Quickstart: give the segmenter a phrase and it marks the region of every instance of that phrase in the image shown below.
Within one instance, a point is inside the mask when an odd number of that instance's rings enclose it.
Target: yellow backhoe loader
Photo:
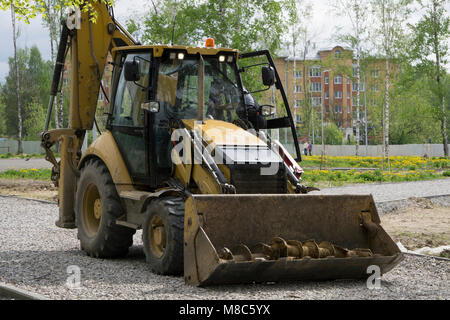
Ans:
[[[103,3],[91,2],[97,13],[97,21],[90,22],[89,12],[77,11],[69,16],[63,28],[51,91],[51,97],[56,96],[66,55],[70,52],[71,66],[71,88],[69,128],[49,130],[53,98],[50,102],[42,142],[49,161],[53,163],[52,179],[59,188],[59,218],[55,225],[64,228],[77,228],[81,249],[93,257],[106,258],[126,255],[136,230],[142,229],[143,245],[149,268],[155,273],[169,275],[184,275],[186,284],[201,285],[296,280],[314,280],[368,277],[367,268],[372,265],[379,266],[382,273],[389,271],[402,259],[402,254],[389,236],[382,228],[372,196],[341,195],[337,196],[307,195],[311,189],[301,184],[300,152],[295,125],[281,81],[269,51],[263,51],[241,54],[237,50],[215,47],[213,39],[207,39],[205,47],[190,47],[173,45],[140,45],[116,22],[112,8]],[[83,153],[81,148],[87,132],[96,125],[97,100],[100,90],[109,103],[106,129]],[[112,63],[113,70],[109,93],[104,88],[102,77],[106,63]],[[281,97],[277,106],[257,104],[256,98],[269,95]],[[50,148],[60,142],[60,162]],[[291,150],[279,142],[281,136],[290,142]]]

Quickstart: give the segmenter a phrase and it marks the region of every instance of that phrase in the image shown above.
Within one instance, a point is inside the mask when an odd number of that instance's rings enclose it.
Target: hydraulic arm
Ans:
[[[101,81],[104,69],[107,62],[108,54],[116,47],[137,45],[137,43],[115,19],[112,8],[102,2],[92,2],[93,7],[97,14],[96,22],[91,21],[91,12],[75,11],[70,19],[76,19],[75,23],[71,23],[70,28],[66,22],[62,31],[58,53],[51,90],[51,97],[47,114],[46,124],[42,137],[42,144],[47,154],[47,160],[53,163],[52,179],[59,187],[59,215],[58,226],[69,228],[75,227],[74,220],[74,199],[77,170],[77,164],[81,155],[81,148],[86,130],[91,130],[94,124],[99,91],[103,88]],[[65,129],[48,130],[52,108],[62,74],[65,58],[70,51],[71,78],[69,128]],[[50,148],[59,140],[61,144],[60,149],[61,161],[57,162]]]

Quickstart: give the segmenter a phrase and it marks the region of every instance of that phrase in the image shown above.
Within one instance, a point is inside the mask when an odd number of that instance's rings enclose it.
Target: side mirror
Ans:
[[[131,81],[135,82],[140,80],[140,63],[137,59],[132,61],[126,61],[124,65],[124,76],[126,81]]]
[[[156,113],[159,112],[160,108],[160,102],[158,101],[149,101],[141,104],[141,109],[147,110],[148,111],[152,113]]]
[[[267,117],[275,115],[276,111],[276,108],[274,106],[268,105],[265,105],[261,106],[261,112],[262,116]]]
[[[275,73],[273,68],[269,66],[266,66],[262,67],[262,80],[264,85],[267,86],[271,86],[275,84]]]

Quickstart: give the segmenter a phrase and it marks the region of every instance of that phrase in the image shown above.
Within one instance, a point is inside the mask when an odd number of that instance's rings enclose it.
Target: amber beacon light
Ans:
[[[215,47],[215,43],[213,38],[207,38],[205,43],[205,47],[208,48],[213,48]]]

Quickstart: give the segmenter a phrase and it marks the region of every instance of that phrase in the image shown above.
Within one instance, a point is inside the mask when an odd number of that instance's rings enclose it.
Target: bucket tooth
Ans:
[[[218,251],[218,255],[220,259],[227,260],[234,260],[234,258],[232,252],[226,247],[219,250]]]
[[[303,248],[304,256],[308,256],[312,258],[319,258],[320,256],[319,246],[317,244],[314,240],[308,240],[303,243]]]
[[[279,237],[276,237],[272,239],[272,244],[271,246],[273,254],[271,258],[274,260],[276,260],[280,258],[287,257],[288,255],[288,251],[287,244],[285,240]]]
[[[325,241],[319,244],[319,254],[320,258],[323,258],[331,256],[335,256],[335,249],[333,245],[329,242]]]
[[[370,249],[362,248],[355,248],[357,249],[350,250],[348,253],[349,256],[366,257],[370,257],[374,255]]]
[[[335,257],[338,258],[345,258],[349,256],[349,250],[345,248],[335,245],[334,244],[335,253]]]
[[[259,260],[257,261],[266,260],[271,260],[272,250],[272,249],[269,245],[262,243],[260,243],[254,247],[252,251],[252,256],[254,260]]]
[[[234,254],[234,260],[237,261],[253,261],[253,257],[251,251],[246,245],[242,244],[241,244],[238,246],[233,250]]]

